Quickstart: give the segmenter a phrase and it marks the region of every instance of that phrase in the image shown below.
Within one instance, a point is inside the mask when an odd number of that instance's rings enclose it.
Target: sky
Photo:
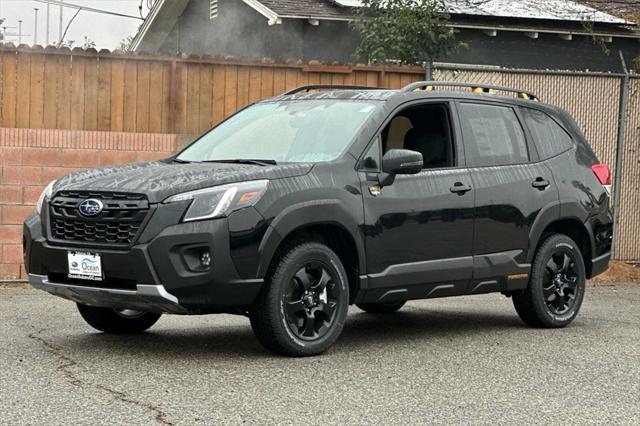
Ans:
[[[82,45],[86,37],[95,42],[97,49],[105,48],[111,50],[117,47],[120,41],[131,35],[135,35],[142,22],[141,20],[106,15],[82,10],[70,26],[65,41],[74,40],[75,46]],[[47,4],[32,0],[0,0],[0,19],[6,19],[2,26],[7,26],[6,33],[18,34],[18,20],[22,20],[22,43],[32,45],[34,41],[35,13],[33,8],[39,8],[38,17],[38,45],[46,45],[46,14]],[[136,16],[141,16],[138,7],[143,3],[143,17],[148,13],[148,5],[153,0],[63,0],[67,3],[111,11]],[[59,5],[50,5],[50,43],[57,42],[59,35]],[[73,8],[65,7],[63,14],[63,31],[77,10]],[[15,35],[6,37],[6,41],[17,44],[19,38]]]

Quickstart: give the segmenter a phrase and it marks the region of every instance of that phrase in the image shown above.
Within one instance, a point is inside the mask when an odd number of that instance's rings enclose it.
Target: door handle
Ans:
[[[472,190],[472,188],[470,185],[466,185],[461,182],[456,182],[450,189],[451,193],[456,193],[460,195],[464,195],[467,191],[468,192]]]
[[[535,181],[532,182],[532,187],[542,190],[546,189],[549,185],[550,187],[550,182],[542,177],[538,177]]]

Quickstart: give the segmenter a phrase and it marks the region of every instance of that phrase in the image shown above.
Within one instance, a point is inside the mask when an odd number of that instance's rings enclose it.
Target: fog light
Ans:
[[[202,253],[200,257],[200,263],[203,268],[207,268],[210,267],[211,263],[211,255],[209,251],[206,251]]]

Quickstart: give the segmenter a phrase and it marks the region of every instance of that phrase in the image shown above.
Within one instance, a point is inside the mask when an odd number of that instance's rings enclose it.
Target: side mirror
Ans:
[[[382,163],[382,173],[379,178],[381,186],[388,186],[392,184],[396,175],[402,174],[406,175],[419,173],[422,169],[423,165],[423,158],[422,154],[416,151],[401,149],[391,149],[383,156]]]
[[[383,156],[382,163],[382,172],[390,174],[415,174],[421,172],[423,165],[423,157],[421,153],[414,151],[403,149],[391,149]]]

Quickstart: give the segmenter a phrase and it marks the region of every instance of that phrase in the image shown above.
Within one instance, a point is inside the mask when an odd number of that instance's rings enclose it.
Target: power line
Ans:
[[[124,14],[107,10],[94,8],[61,1],[57,0],[32,0],[34,1],[42,3],[55,5],[73,8],[90,12],[92,12],[133,19],[142,20],[144,19],[140,17],[132,15]]]

